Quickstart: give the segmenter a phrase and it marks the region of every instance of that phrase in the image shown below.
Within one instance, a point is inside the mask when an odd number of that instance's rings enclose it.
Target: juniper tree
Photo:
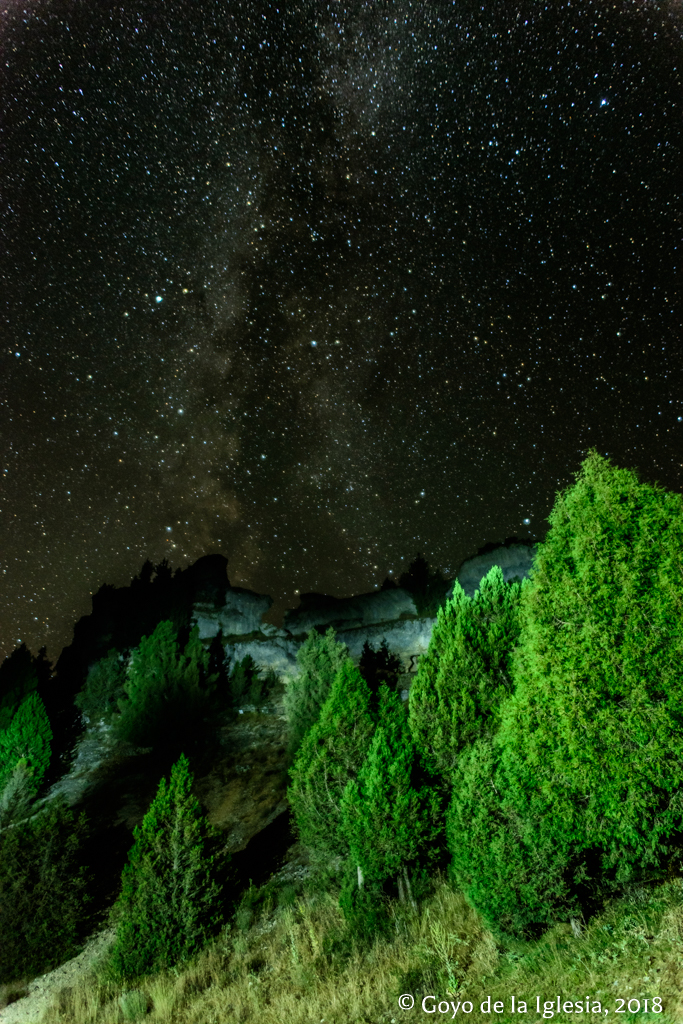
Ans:
[[[347,784],[356,777],[370,746],[375,724],[370,708],[371,695],[367,684],[351,660],[347,658],[335,676],[330,693],[321,710],[319,719],[306,734],[290,772],[292,781],[288,793],[300,839],[317,854],[329,858],[348,855],[348,842],[342,825],[341,800]]]
[[[520,907],[515,928],[522,931],[571,913],[580,892],[657,872],[677,853],[683,827],[683,810],[679,796],[683,783],[683,731],[679,709],[683,706],[683,618],[683,498],[658,486],[640,483],[634,471],[617,469],[593,450],[583,464],[574,485],[559,495],[549,518],[550,530],[535,559],[533,581],[521,594],[519,644],[511,665],[516,691],[503,707],[499,731],[486,758],[473,748],[455,781],[450,823],[456,879],[488,921],[496,921],[502,902]],[[473,814],[481,824],[473,828]]]
[[[171,967],[192,955],[219,927],[222,917],[228,859],[221,851],[221,837],[208,823],[191,791],[193,779],[187,758],[183,754],[171,770],[170,782],[162,778],[156,796],[142,822],[134,831],[134,843],[122,874],[122,888],[114,912],[117,923],[116,938],[109,962],[115,977],[128,978]]]
[[[118,709],[119,701],[125,698],[126,658],[115,649],[110,649],[106,656],[90,666],[84,687],[77,695],[74,702],[87,719],[90,724],[95,724],[103,720],[108,722]]]
[[[299,747],[305,734],[318,719],[323,705],[328,697],[335,677],[349,653],[345,645],[336,641],[335,631],[331,626],[324,635],[312,629],[296,654],[300,673],[287,684],[284,696],[284,707],[288,722],[290,755],[294,754]]]
[[[142,746],[159,744],[172,748],[190,741],[210,709],[215,679],[208,674],[208,652],[203,646],[196,627],[191,631],[189,639],[181,655],[174,625],[169,620],[158,624],[151,636],[143,638],[132,654],[124,686],[125,696],[119,701],[120,719],[114,724],[118,737]]]
[[[342,906],[347,916],[360,922],[370,914],[371,924],[375,923],[375,908],[356,891],[368,886],[377,894],[390,880],[395,881],[400,897],[414,902],[411,889],[410,876],[415,866],[432,864],[439,849],[439,837],[443,830],[442,802],[437,792],[422,775],[408,726],[406,711],[399,696],[383,685],[380,690],[378,725],[365,760],[356,778],[347,784],[341,802],[342,828],[349,844],[351,865],[356,869],[356,885],[351,872],[351,884],[342,895]]]
[[[49,721],[42,701],[36,692],[32,692],[23,700],[15,712],[8,727],[0,733],[0,794],[15,774],[15,770],[19,764],[22,772],[30,781],[30,789],[33,796],[37,792],[50,762],[52,733]]]
[[[39,813],[4,830],[0,835],[0,983],[44,972],[74,954],[87,922],[89,880],[84,862],[84,851],[88,830],[84,813],[78,817],[60,800],[53,800]]]
[[[518,608],[523,584],[518,583],[506,584],[499,566],[493,566],[471,600],[456,579],[452,598],[439,610],[427,653],[422,657],[409,696],[411,732],[426,765],[449,783],[461,752],[479,736],[496,733],[502,704],[512,694],[511,655],[519,635]]]

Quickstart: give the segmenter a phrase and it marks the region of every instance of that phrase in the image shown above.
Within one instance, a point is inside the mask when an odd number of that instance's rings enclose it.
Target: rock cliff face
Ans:
[[[375,650],[385,638],[389,650],[400,658],[407,685],[420,657],[428,648],[435,619],[418,617],[412,595],[400,588],[374,592],[349,598],[337,598],[316,594],[302,595],[299,608],[286,612],[283,630],[261,620],[272,604],[272,598],[226,585],[224,592],[202,593],[202,600],[195,601],[193,616],[203,639],[213,638],[221,629],[226,651],[226,659],[231,665],[249,654],[261,670],[273,669],[284,681],[298,673],[296,653],[311,628],[335,628],[339,640],[347,645],[351,658],[358,663],[366,640]],[[537,546],[521,543],[512,543],[492,547],[463,562],[456,577],[470,598],[493,565],[500,565],[505,581],[528,576]]]
[[[460,568],[457,577],[465,593],[471,598],[482,580],[494,565],[500,565],[505,581],[509,582],[515,577],[523,578],[529,575],[537,546],[518,543],[507,546],[502,545],[494,548],[490,551],[473,557],[465,561]]]
[[[317,594],[302,594],[299,608],[285,613],[284,627],[293,635],[305,635],[316,625],[332,625],[336,628],[351,629],[392,621],[408,615],[413,616],[417,614],[413,599],[408,592],[400,588],[374,592],[349,598],[340,599]]]
[[[200,639],[213,638],[221,630],[224,637],[244,635],[263,630],[262,617],[272,607],[273,601],[271,597],[257,594],[247,589],[228,587],[220,604],[210,601],[196,602],[193,606],[193,620],[199,628]]]

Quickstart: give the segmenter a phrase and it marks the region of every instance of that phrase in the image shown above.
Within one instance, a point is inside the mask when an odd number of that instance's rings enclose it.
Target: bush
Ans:
[[[221,852],[221,837],[208,823],[191,791],[193,779],[187,758],[182,755],[172,769],[169,784],[162,778],[156,796],[141,825],[134,830],[134,844],[122,874],[122,890],[116,905],[117,932],[109,963],[112,973],[120,979],[135,978],[147,973],[171,967],[192,955],[220,927],[227,882],[228,856]]]
[[[529,582],[505,584],[500,566],[493,566],[471,600],[455,580],[453,597],[439,610],[428,651],[421,660],[409,696],[411,732],[426,765],[450,783],[460,753],[482,735],[493,735],[498,727],[502,704],[513,691],[511,657],[519,636],[518,612],[522,589]]]
[[[284,696],[284,706],[289,728],[289,751],[292,756],[300,746],[304,736],[318,719],[323,705],[329,695],[334,679],[349,654],[346,646],[336,641],[336,632],[331,626],[324,635],[312,629],[297,653],[297,661],[301,670],[300,675],[288,682]]]
[[[75,704],[91,724],[110,720],[113,714],[117,712],[119,703],[125,696],[126,664],[125,657],[113,648],[106,656],[90,667],[84,688],[76,695]]]
[[[0,835],[0,982],[11,981],[20,977],[42,973],[74,954],[85,923],[88,898],[88,881],[83,861],[83,847],[87,837],[87,823],[83,814],[78,818],[60,801],[53,801],[35,816],[4,831]]]
[[[9,784],[16,788],[18,777],[24,777],[21,787],[26,792],[30,790],[32,796],[37,793],[50,761],[52,733],[42,699],[34,692],[24,699],[14,714],[7,729],[0,733],[0,794],[4,794],[5,787]]]
[[[208,675],[208,653],[202,644],[195,626],[181,656],[174,626],[169,620],[159,624],[152,635],[144,638],[133,652],[124,685],[125,697],[119,701],[120,717],[114,726],[117,737],[140,746],[162,746],[173,749],[191,741],[193,733],[201,729],[203,721],[211,709],[215,679]]]
[[[497,922],[502,904],[511,908],[506,927],[520,934],[575,912],[576,904],[608,886],[656,874],[679,855],[683,823],[683,672],[683,499],[654,485],[640,484],[634,471],[616,469],[596,452],[590,452],[573,486],[559,495],[549,519],[551,527],[536,556],[532,583],[521,592],[519,646],[512,659],[515,693],[503,706],[499,731],[485,757],[481,747],[470,750],[456,781],[449,825],[456,879],[487,920]]]
[[[347,856],[349,851],[348,841],[342,825],[341,798],[348,782],[356,777],[369,749],[375,725],[370,709],[370,694],[368,686],[351,660],[347,659],[335,677],[330,694],[322,708],[319,719],[307,733],[290,772],[292,782],[288,791],[298,833],[302,841],[321,856],[333,858],[339,855]]]

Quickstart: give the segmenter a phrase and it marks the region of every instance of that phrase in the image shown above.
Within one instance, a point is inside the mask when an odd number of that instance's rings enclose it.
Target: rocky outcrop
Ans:
[[[226,659],[231,665],[249,655],[262,671],[273,670],[284,680],[298,674],[297,651],[310,629],[334,627],[341,642],[345,643],[353,660],[358,662],[366,641],[376,650],[384,639],[390,651],[399,657],[406,677],[415,672],[419,658],[428,649],[435,618],[418,617],[411,593],[400,588],[379,591],[348,598],[337,598],[313,593],[302,595],[298,609],[286,611],[283,630],[261,620],[272,604],[271,598],[226,584],[221,598],[213,576],[210,591],[206,588],[194,606],[193,619],[198,625],[202,639],[214,638],[221,629],[226,649]],[[456,577],[468,596],[472,597],[483,579],[494,565],[500,565],[505,581],[528,576],[537,547],[532,544],[509,542],[501,545],[490,545],[462,564]]]
[[[323,625],[349,629],[397,620],[404,616],[413,616],[417,614],[413,598],[406,590],[395,588],[347,598],[336,598],[313,593],[301,595],[300,605],[297,609],[286,612],[284,622],[285,628],[293,635],[307,634],[313,627]]]
[[[199,628],[200,639],[208,639],[217,635],[220,629],[224,637],[249,634],[263,629],[262,617],[272,607],[273,601],[271,597],[240,588],[226,587],[222,603],[218,605],[212,601],[204,601],[196,602],[193,607],[193,621]]]
[[[505,581],[508,582],[517,577],[521,579],[529,575],[537,548],[535,544],[514,543],[510,545],[502,545],[494,547],[490,551],[485,551],[465,561],[458,571],[457,578],[466,594],[471,598],[479,587],[481,581],[495,564],[501,567]]]

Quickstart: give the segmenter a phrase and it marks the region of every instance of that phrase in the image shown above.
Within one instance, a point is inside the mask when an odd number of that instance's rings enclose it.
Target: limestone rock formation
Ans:
[[[217,603],[212,600],[196,602],[193,607],[193,621],[199,628],[200,639],[208,639],[217,635],[220,629],[224,637],[244,635],[262,630],[262,617],[272,607],[273,599],[266,595],[260,595],[245,589],[227,586],[221,603]]]
[[[409,592],[401,588],[377,591],[348,598],[337,598],[316,594],[302,594],[299,608],[285,612],[284,630],[261,620],[273,603],[271,598],[244,589],[231,587],[225,577],[225,586],[220,585],[221,567],[214,561],[209,566],[208,561],[201,574],[206,579],[193,608],[193,620],[198,625],[202,639],[214,638],[221,629],[229,667],[249,654],[261,671],[273,670],[284,680],[298,674],[297,651],[310,628],[326,629],[331,626],[337,630],[337,639],[347,645],[352,660],[359,662],[366,641],[376,650],[385,638],[389,650],[400,658],[406,679],[416,671],[418,659],[428,648],[435,619],[418,616],[413,598]],[[517,542],[515,538],[503,544],[487,546],[461,565],[457,578],[470,598],[493,565],[500,565],[506,581],[527,576],[531,569],[537,545]]]
[[[413,616],[417,614],[413,598],[406,590],[396,588],[391,590],[377,591],[348,598],[336,598],[313,593],[301,595],[300,605],[297,609],[286,612],[284,622],[285,628],[293,635],[305,635],[315,626],[326,626],[331,625],[337,628],[357,628],[396,620],[407,615]]]
[[[517,577],[521,579],[529,575],[532,565],[537,546],[536,544],[514,543],[509,545],[499,545],[468,559],[461,565],[457,577],[465,593],[471,598],[478,589],[481,581],[494,565],[500,565],[506,583]]]

